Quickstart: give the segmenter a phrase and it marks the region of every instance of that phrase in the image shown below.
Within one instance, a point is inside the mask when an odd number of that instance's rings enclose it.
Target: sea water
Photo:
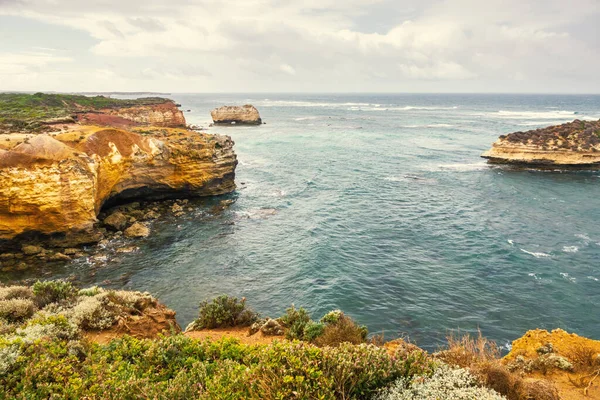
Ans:
[[[189,123],[209,127],[210,110],[221,105],[255,104],[266,124],[254,127],[210,127],[207,132],[232,136],[239,162],[236,174],[237,191],[227,196],[193,203],[195,208],[182,217],[156,223],[151,237],[134,243],[140,250],[129,254],[111,253],[91,275],[89,261],[79,260],[48,272],[43,278],[74,276],[81,285],[99,284],[110,287],[151,292],[176,311],[179,323],[185,326],[196,316],[199,302],[223,293],[246,298],[251,306],[265,315],[278,316],[291,304],[307,308],[316,319],[331,309],[341,309],[377,334],[383,332],[388,337],[406,336],[426,348],[436,348],[451,331],[471,332],[480,329],[484,335],[505,345],[532,328],[561,328],[598,339],[600,331],[600,173],[592,171],[541,171],[490,166],[480,156],[500,135],[582,119],[600,119],[600,96],[518,95],[209,95],[175,94],[170,97],[181,104]],[[222,212],[213,207],[225,198],[235,202]]]

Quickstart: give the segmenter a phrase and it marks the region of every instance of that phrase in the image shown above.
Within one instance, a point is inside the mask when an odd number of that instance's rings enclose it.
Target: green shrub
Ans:
[[[97,286],[92,286],[92,287],[81,289],[79,290],[78,295],[81,296],[87,296],[92,297],[100,293],[102,289],[101,289]]]
[[[48,304],[58,302],[60,301],[73,299],[77,294],[77,289],[69,282],[58,280],[52,281],[37,281],[33,286],[33,292],[40,307],[42,307]]]
[[[303,333],[303,339],[309,342],[314,342],[317,338],[323,334],[325,328],[325,324],[315,322],[311,321],[305,325]]]
[[[187,330],[192,330],[209,329],[230,327],[243,326],[249,326],[258,319],[258,314],[247,307],[245,298],[239,299],[225,295],[222,295],[210,301],[204,301],[200,304],[199,315],[198,319],[189,325]]]
[[[286,337],[291,340],[297,339],[302,341],[304,338],[304,332],[305,328],[311,321],[309,313],[303,308],[296,309],[293,304],[280,319],[281,322],[288,330],[286,334]]]
[[[321,319],[320,322],[324,324],[333,324],[337,322],[344,314],[341,310],[333,310],[324,315]]]
[[[338,346],[341,344],[346,342],[354,344],[365,343],[368,333],[367,327],[357,325],[354,320],[353,320],[340,311],[338,312],[329,313],[320,321],[331,321],[326,324],[321,335],[314,340],[315,344],[322,346]]]

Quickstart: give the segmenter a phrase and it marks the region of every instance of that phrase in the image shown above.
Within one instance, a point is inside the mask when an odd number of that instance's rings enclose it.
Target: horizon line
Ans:
[[[142,91],[137,90],[125,91],[121,90],[109,91],[91,91],[87,90],[83,91],[29,90],[6,90],[0,89],[0,93],[17,93],[26,94],[35,93],[58,94],[79,94],[83,95],[98,94],[106,94],[123,95],[134,94],[171,95],[222,95],[226,94],[233,95],[255,95],[259,94],[264,95],[342,95],[568,95],[579,96],[586,95],[599,96],[600,92],[492,92],[394,92],[378,92],[374,91],[356,92],[319,92],[297,91],[267,92],[258,91],[254,92],[250,91],[196,92],[176,92],[150,91],[146,90]]]

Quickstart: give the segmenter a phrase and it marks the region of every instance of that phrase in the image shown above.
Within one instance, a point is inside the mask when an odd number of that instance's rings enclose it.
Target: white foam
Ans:
[[[506,241],[511,245],[514,245],[514,241],[510,239]]]
[[[532,277],[536,280],[541,280],[541,278],[540,278],[534,273],[529,273],[528,276]]]
[[[575,234],[574,236],[588,242],[591,241],[591,238],[588,236],[584,234]]]
[[[266,99],[258,103],[261,107],[310,107],[333,108],[348,108],[352,111],[400,111],[423,110],[451,110],[458,109],[458,106],[416,106],[410,105],[401,107],[390,104],[367,103],[357,102],[345,102],[341,103],[335,102],[301,101],[277,100],[272,100]]]
[[[312,116],[308,116],[310,117],[302,117],[296,118],[293,120],[298,121],[315,120],[319,118],[320,117]]]
[[[560,273],[561,276],[565,279],[569,281],[574,282],[576,281],[576,278],[570,277],[568,273]]]
[[[533,256],[536,258],[547,258],[551,257],[551,255],[546,253],[540,252],[532,252],[522,249],[520,249],[521,251],[525,253]]]
[[[597,282],[600,281],[600,279],[596,278],[592,276],[587,276],[587,279],[589,279]]]
[[[455,126],[450,124],[438,123],[440,124],[415,125],[404,125],[401,127],[406,128],[450,128]]]
[[[575,253],[579,251],[579,248],[576,246],[564,246],[562,251],[564,252],[571,253]]]
[[[577,112],[573,111],[567,111],[563,110],[557,111],[543,111],[539,112],[531,111],[508,111],[500,110],[500,111],[493,113],[488,114],[493,117],[504,119],[560,119],[569,117],[570,118],[576,118]]]
[[[482,170],[489,169],[489,165],[485,162],[481,162],[477,163],[465,163],[447,164],[443,164],[436,166],[440,169],[445,170],[449,170],[463,172],[478,171]]]

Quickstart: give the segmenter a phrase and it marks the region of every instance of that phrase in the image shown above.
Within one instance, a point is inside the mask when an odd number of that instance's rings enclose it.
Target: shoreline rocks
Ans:
[[[262,120],[257,109],[251,105],[245,105],[243,106],[224,106],[211,111],[211,116],[215,125],[262,125]]]
[[[600,121],[584,121],[576,120],[570,123],[524,132],[517,132],[501,136],[493,145],[491,149],[483,153],[482,157],[487,159],[489,163],[504,164],[529,165],[542,168],[546,167],[585,168],[600,169]]]

